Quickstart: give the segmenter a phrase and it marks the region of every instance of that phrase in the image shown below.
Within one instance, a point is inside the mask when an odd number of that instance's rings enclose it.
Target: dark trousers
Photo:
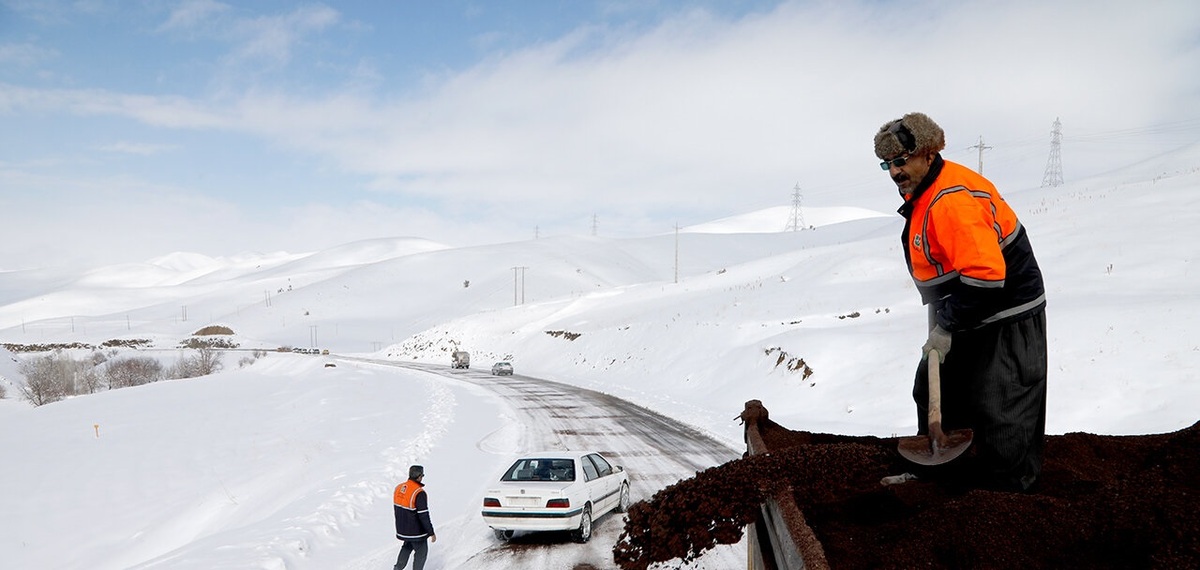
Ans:
[[[977,467],[986,484],[1003,489],[1027,491],[1040,474],[1045,433],[1047,366],[1046,318],[1043,309],[1018,321],[988,326],[981,329],[954,333],[950,350],[940,368],[943,426],[947,430],[973,428]],[[928,388],[928,363],[923,360],[918,367],[912,394],[917,406],[919,434],[927,434]]]
[[[398,555],[395,570],[403,570],[407,565],[410,555],[413,554],[413,570],[423,570],[428,554],[428,546],[427,539],[424,538],[412,541],[404,541]]]

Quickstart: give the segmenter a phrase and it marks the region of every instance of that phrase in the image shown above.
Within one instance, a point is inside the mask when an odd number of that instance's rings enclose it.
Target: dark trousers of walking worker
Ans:
[[[428,554],[428,541],[425,537],[419,540],[404,541],[398,555],[395,570],[403,570],[407,565],[411,554],[413,558],[413,570],[423,570]]]

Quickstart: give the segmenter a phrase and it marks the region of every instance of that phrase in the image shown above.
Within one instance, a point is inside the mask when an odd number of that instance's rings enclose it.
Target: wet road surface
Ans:
[[[438,365],[380,360],[355,359],[427,372],[487,388],[507,401],[523,426],[521,449],[528,451],[562,449],[587,449],[599,451],[616,464],[624,466],[629,474],[632,498],[635,502],[649,498],[657,491],[697,472],[741,457],[743,450],[735,449],[689,426],[612,395],[548,380],[519,375],[493,376],[486,370],[457,370]],[[519,534],[507,542],[498,541],[469,560],[470,568],[502,569],[560,568],[563,560],[568,557],[573,563],[563,570],[604,569],[617,568],[612,558],[612,548],[623,529],[624,517],[621,513],[610,513],[595,520],[592,539],[586,544],[574,544],[567,533],[539,533]],[[694,569],[727,569],[746,568],[746,553],[744,544],[716,548],[688,567]],[[676,567],[677,561],[662,567]]]

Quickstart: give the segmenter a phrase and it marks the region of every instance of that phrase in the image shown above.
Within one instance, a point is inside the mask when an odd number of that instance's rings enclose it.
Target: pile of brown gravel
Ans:
[[[1078,433],[1047,437],[1042,477],[1030,493],[1001,492],[969,487],[974,457],[969,453],[951,463],[924,471],[918,480],[884,487],[879,480],[915,468],[896,453],[896,438],[855,437],[787,430],[764,415],[752,420],[769,451],[714,467],[659,491],[649,500],[632,505],[623,534],[614,548],[614,560],[624,570],[645,570],[652,562],[691,561],[716,544],[735,544],[755,518],[765,497],[788,488],[820,544],[831,569],[876,568],[1200,568],[1200,422],[1178,432],[1137,436],[1106,436]]]

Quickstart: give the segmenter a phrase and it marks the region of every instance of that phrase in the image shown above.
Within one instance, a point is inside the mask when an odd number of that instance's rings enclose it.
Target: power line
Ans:
[[[1139,137],[1149,137],[1165,135],[1183,135],[1179,140],[1194,140],[1195,136],[1200,130],[1200,119],[1189,119],[1187,120],[1136,127],[1101,131],[1085,132],[1071,136],[1070,140],[1089,141],[1107,141],[1117,139],[1125,139]]]

